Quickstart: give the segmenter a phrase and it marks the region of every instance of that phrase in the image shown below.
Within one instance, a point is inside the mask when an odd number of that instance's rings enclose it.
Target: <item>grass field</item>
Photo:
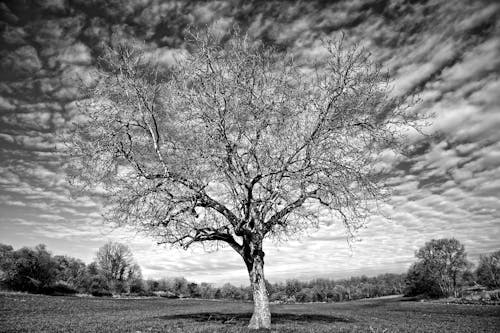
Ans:
[[[252,304],[226,301],[149,299],[129,299],[62,297],[0,293],[0,332],[7,332],[248,332],[246,326],[251,315]],[[272,305],[273,321],[273,332],[500,332],[500,306],[463,305],[405,301],[400,298],[383,299],[323,304],[302,304]]]

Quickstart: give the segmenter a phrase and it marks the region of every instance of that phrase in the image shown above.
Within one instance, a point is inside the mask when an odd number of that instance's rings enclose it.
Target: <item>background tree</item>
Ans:
[[[67,256],[57,255],[52,258],[55,262],[57,272],[56,275],[56,280],[66,282],[74,288],[78,288],[84,285],[86,277],[86,266],[84,262],[79,259]]]
[[[105,296],[112,295],[110,282],[100,268],[96,262],[92,262],[87,266],[87,270],[86,291],[95,296]]]
[[[161,290],[159,288],[159,281],[157,280],[152,279],[148,279],[145,281],[146,289],[151,292],[157,291]]]
[[[127,277],[128,282],[129,286],[129,291],[132,293],[144,293],[146,290],[146,285],[144,281],[142,276],[142,272],[140,267],[138,264],[134,263],[129,267]]]
[[[58,268],[57,263],[53,258],[50,252],[48,252],[45,245],[41,244],[33,248],[24,247],[14,251],[11,246],[0,245],[0,267],[2,271],[2,284],[9,289],[39,293],[49,292],[51,287],[56,281]]]
[[[444,239],[432,240],[426,244],[415,253],[418,260],[409,270],[407,279],[409,287],[407,294],[421,294],[425,293],[431,296],[457,296],[458,288],[462,282],[462,276],[471,265],[466,258],[465,246],[452,237],[451,239]]]
[[[341,302],[345,299],[347,292],[345,287],[341,284],[337,284],[334,288],[334,296],[336,301],[340,301]]]
[[[199,285],[196,283],[191,282],[191,283],[188,284],[188,295],[191,297],[196,298],[200,298],[201,296],[201,291]]]
[[[134,263],[133,255],[129,247],[123,244],[115,242],[108,242],[99,249],[96,255],[96,262],[100,270],[112,287],[117,293],[129,292],[129,282],[136,280],[141,277],[140,267]]]
[[[478,266],[476,271],[477,281],[480,284],[492,289],[496,288],[500,288],[500,251],[497,251],[487,255],[481,255]]]
[[[439,297],[443,295],[438,283],[437,278],[434,272],[421,262],[415,262],[409,269],[405,281],[406,286],[404,292],[406,296],[414,296],[425,295],[429,297]]]
[[[99,267],[110,280],[118,280],[123,281],[127,279],[129,270],[133,263],[133,255],[130,249],[126,245],[113,242],[109,242],[98,249],[96,256],[96,262]]]
[[[292,280],[287,280],[285,286],[285,292],[288,297],[292,297],[302,289],[301,282],[296,279],[290,279]]]
[[[233,285],[229,283],[225,283],[221,288],[221,296],[222,298],[233,299],[241,299],[242,297],[240,290],[240,289]]]
[[[73,158],[68,173],[76,186],[104,189],[108,200],[106,215],[111,221],[132,225],[156,238],[159,243],[173,244],[186,248],[196,243],[216,242],[231,246],[244,260],[253,290],[254,311],[249,328],[270,327],[270,314],[264,276],[264,253],[262,245],[265,238],[282,238],[318,225],[319,216],[329,212],[332,221],[340,219],[350,234],[359,228],[377,201],[386,197],[385,184],[376,163],[381,152],[400,149],[400,129],[415,125],[418,115],[408,111],[401,101],[388,95],[388,76],[370,61],[367,49],[346,46],[344,38],[324,44],[329,57],[316,64],[298,64],[290,57],[234,31],[223,37],[208,31],[191,33],[190,54],[174,68],[163,70],[137,51],[125,46],[117,46],[102,61],[102,77],[81,108],[82,116],[68,139]]]
[[[188,287],[189,282],[183,277],[175,277],[170,281],[169,286],[170,284],[169,291],[170,291],[175,294],[175,295],[184,297],[188,295],[189,295],[189,285]]]
[[[15,274],[15,266],[13,265],[14,261],[13,254],[14,251],[12,246],[0,243],[0,287],[5,288],[9,288],[10,282]]]
[[[211,284],[204,282],[203,282],[199,285],[200,295],[203,298],[211,299],[215,298],[215,290]]]

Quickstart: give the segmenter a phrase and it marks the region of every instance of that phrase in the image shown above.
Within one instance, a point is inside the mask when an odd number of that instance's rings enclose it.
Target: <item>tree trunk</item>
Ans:
[[[251,329],[258,329],[262,328],[269,329],[271,328],[271,315],[269,305],[269,301],[265,282],[263,269],[264,263],[263,258],[263,254],[259,254],[246,262],[249,273],[250,281],[253,292],[254,310],[248,327]]]

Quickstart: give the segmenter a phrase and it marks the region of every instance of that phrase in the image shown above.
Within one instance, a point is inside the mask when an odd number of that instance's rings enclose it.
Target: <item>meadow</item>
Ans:
[[[60,297],[14,293],[0,294],[0,332],[212,332],[249,332],[246,326],[251,315],[252,304],[243,302],[217,301],[190,299],[164,299],[160,298],[140,299],[97,298],[85,297]],[[335,303],[285,304],[273,304],[271,308],[273,315],[273,325],[272,332],[497,332],[500,325],[500,306],[444,304],[439,303],[406,301],[402,298],[382,298],[377,299]]]

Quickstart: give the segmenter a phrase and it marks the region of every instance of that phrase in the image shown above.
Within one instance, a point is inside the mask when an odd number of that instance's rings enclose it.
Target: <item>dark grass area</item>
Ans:
[[[155,299],[127,299],[62,297],[0,293],[0,332],[7,332],[249,332],[246,327],[251,315],[252,303],[185,299],[181,300]],[[367,300],[340,303],[318,304],[294,304],[272,305],[273,332],[497,332],[500,325],[500,306],[465,305],[404,301],[400,298]]]
[[[215,322],[227,324],[235,324],[239,323],[248,324],[252,314],[251,312],[243,313],[229,313],[207,312],[197,313],[180,314],[161,317],[163,319],[171,320],[174,319],[180,319],[193,320],[199,322]],[[281,324],[293,322],[298,323],[325,323],[346,322],[350,322],[350,319],[328,315],[308,314],[277,313],[276,313],[274,313],[272,319],[274,324]]]

